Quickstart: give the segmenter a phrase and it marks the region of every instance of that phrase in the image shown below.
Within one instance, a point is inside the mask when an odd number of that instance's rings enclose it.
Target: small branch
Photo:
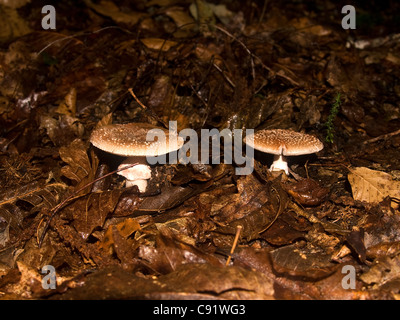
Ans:
[[[242,225],[238,225],[236,228],[236,232],[235,236],[231,249],[230,253],[226,262],[225,266],[227,266],[229,265],[233,254],[237,245],[242,229],[243,228]]]
[[[400,129],[393,132],[376,137],[365,141],[362,143],[365,144],[372,143],[378,141],[382,139],[386,139],[385,140],[393,136],[400,134]]]
[[[129,88],[128,90],[129,92],[133,97],[138,104],[145,110],[151,111],[149,112],[152,114],[150,114],[154,119],[160,123],[166,128],[168,129],[168,126],[163,119],[162,119],[157,115],[149,108],[144,105],[137,97],[134,93],[132,89],[133,88]]]

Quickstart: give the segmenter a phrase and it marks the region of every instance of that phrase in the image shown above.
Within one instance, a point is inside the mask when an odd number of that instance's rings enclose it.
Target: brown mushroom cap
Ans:
[[[96,147],[107,152],[123,156],[159,156],[177,150],[182,147],[184,140],[176,134],[171,136],[169,131],[146,123],[129,123],[127,124],[117,124],[107,125],[96,129],[91,133],[90,142]],[[166,139],[159,139],[159,141],[148,141],[146,140],[148,132],[153,129],[161,130],[164,132]],[[157,140],[157,133],[154,139]]]
[[[319,139],[311,135],[284,129],[274,129],[272,130],[261,130],[245,137],[245,143],[257,150],[267,153],[286,156],[292,156],[308,154],[317,152],[323,149],[323,144]],[[251,139],[253,135],[254,140],[252,142]]]

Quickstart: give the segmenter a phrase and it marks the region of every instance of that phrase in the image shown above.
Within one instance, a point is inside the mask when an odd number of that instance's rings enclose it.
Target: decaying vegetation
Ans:
[[[56,3],[57,30],[41,29],[41,2],[16,1],[13,8],[0,1],[0,17],[6,27],[0,29],[0,296],[4,299],[89,299],[93,298],[188,299],[394,299],[399,297],[400,261],[400,131],[399,34],[394,33],[397,3],[388,8],[374,1],[357,7],[357,30],[341,29],[341,4],[334,2],[315,2],[303,1],[281,4],[269,1],[222,1],[219,5],[203,1],[84,1]],[[255,172],[246,176],[235,176],[235,164],[166,165],[157,167],[157,174],[146,194],[139,194],[136,188],[124,188],[121,176],[109,173],[118,167],[122,157],[105,154],[89,144],[89,136],[97,124],[143,122],[161,126],[175,119],[179,128],[206,129],[282,128],[314,134],[324,143],[324,149],[316,155],[296,158],[289,163],[297,176],[273,175],[267,170],[273,158],[256,152]],[[43,289],[41,268],[51,264],[57,272],[57,289]],[[352,265],[356,272],[355,289],[344,288],[342,267]],[[235,251],[230,252],[238,229],[240,233]]]

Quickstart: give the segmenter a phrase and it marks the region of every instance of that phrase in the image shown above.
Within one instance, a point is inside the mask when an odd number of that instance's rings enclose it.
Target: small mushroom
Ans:
[[[315,153],[323,149],[323,143],[317,138],[308,134],[282,129],[273,129],[271,130],[260,130],[253,134],[247,135],[244,140],[246,144],[257,150],[267,153],[274,154],[274,161],[270,167],[270,171],[278,171],[282,170],[285,171],[286,175],[289,175],[289,170],[285,156],[295,156]]]
[[[103,126],[94,130],[91,135],[90,142],[96,147],[104,151],[114,154],[128,157],[117,169],[122,169],[133,164],[137,163],[137,165],[117,173],[127,178],[126,186],[128,187],[136,185],[141,193],[147,189],[147,180],[151,178],[151,169],[146,160],[146,156],[160,156],[177,150],[182,147],[184,142],[183,138],[179,137],[176,132],[172,132],[146,123],[129,123],[127,124],[115,124]],[[153,141],[147,141],[148,133],[152,130],[160,130],[164,133],[165,139],[161,139]],[[158,138],[158,133],[154,135]],[[154,133],[157,131],[151,131]]]

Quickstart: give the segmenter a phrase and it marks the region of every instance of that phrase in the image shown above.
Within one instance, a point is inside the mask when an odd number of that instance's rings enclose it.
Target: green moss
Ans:
[[[326,130],[326,134],[325,141],[331,143],[335,142],[334,141],[334,130],[335,132],[334,125],[334,121],[339,111],[339,110],[341,103],[341,94],[337,93],[335,100],[330,110],[330,114],[329,115],[326,123],[325,124]]]

